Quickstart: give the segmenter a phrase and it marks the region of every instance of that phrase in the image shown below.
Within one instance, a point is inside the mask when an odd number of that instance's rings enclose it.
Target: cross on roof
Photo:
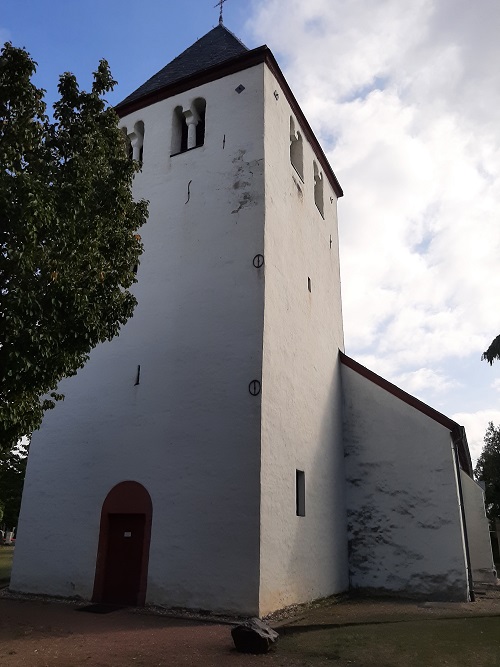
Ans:
[[[218,0],[217,4],[213,7],[215,8],[219,6],[220,8],[219,24],[222,25],[223,23],[223,3],[227,1],[225,0]]]

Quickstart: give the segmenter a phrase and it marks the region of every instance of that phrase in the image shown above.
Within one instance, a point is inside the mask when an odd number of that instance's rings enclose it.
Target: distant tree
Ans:
[[[485,500],[487,513],[489,520],[500,519],[500,427],[495,427],[493,423],[489,422],[484,438],[484,445],[483,450],[478,460],[475,470],[476,479],[485,482]]]
[[[54,106],[54,122],[45,115],[44,92],[30,82],[37,65],[25,50],[6,44],[0,53],[0,423],[0,452],[11,449],[19,439],[39,427],[44,413],[63,397],[55,391],[61,378],[75,374],[85,363],[93,346],[114,337],[133,312],[136,300],[128,289],[135,281],[133,268],[142,252],[142,243],[137,231],[147,218],[147,201],[134,202],[131,193],[132,180],[140,165],[126,156],[123,132],[118,129],[118,116],[102,97],[115,86],[106,61],[102,60],[94,76],[91,92],[80,91],[75,77],[69,73],[62,74],[58,87],[60,98]]]
[[[500,334],[492,342],[488,349],[484,352],[482,356],[482,360],[487,360],[491,366],[494,360],[500,360]]]
[[[26,468],[28,450],[26,446],[20,445],[15,450],[0,452],[0,504],[3,508],[3,518],[0,517],[0,525],[4,524],[9,531],[18,524],[18,520],[20,508]]]

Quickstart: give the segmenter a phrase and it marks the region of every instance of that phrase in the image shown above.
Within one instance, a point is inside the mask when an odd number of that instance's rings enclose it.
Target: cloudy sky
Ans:
[[[466,426],[473,459],[479,454],[488,420],[500,424],[500,363],[491,367],[479,357],[500,330],[500,80],[500,2],[494,0],[353,0],[228,0],[225,5],[225,24],[251,48],[266,43],[274,53],[324,149],[346,195],[339,203],[343,300],[346,353]],[[217,23],[215,0],[165,1],[71,0],[3,0],[0,21],[0,38],[27,48],[39,64],[37,83],[47,89],[47,100],[54,101],[58,73],[70,69],[85,86],[100,57],[106,57],[119,84],[109,102],[119,101]]]

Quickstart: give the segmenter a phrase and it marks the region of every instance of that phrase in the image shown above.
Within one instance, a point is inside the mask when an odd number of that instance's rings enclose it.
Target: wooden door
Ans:
[[[106,603],[132,605],[137,605],[141,582],[142,564],[144,549],[145,526],[146,518],[145,514],[108,514],[108,531],[105,563],[102,601]]]

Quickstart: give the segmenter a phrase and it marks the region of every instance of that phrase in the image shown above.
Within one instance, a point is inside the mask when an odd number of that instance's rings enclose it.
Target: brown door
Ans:
[[[134,605],[138,605],[138,596],[141,582],[142,562],[144,547],[145,526],[146,514],[109,514],[108,534],[104,573],[104,580],[102,601],[108,603]]]

